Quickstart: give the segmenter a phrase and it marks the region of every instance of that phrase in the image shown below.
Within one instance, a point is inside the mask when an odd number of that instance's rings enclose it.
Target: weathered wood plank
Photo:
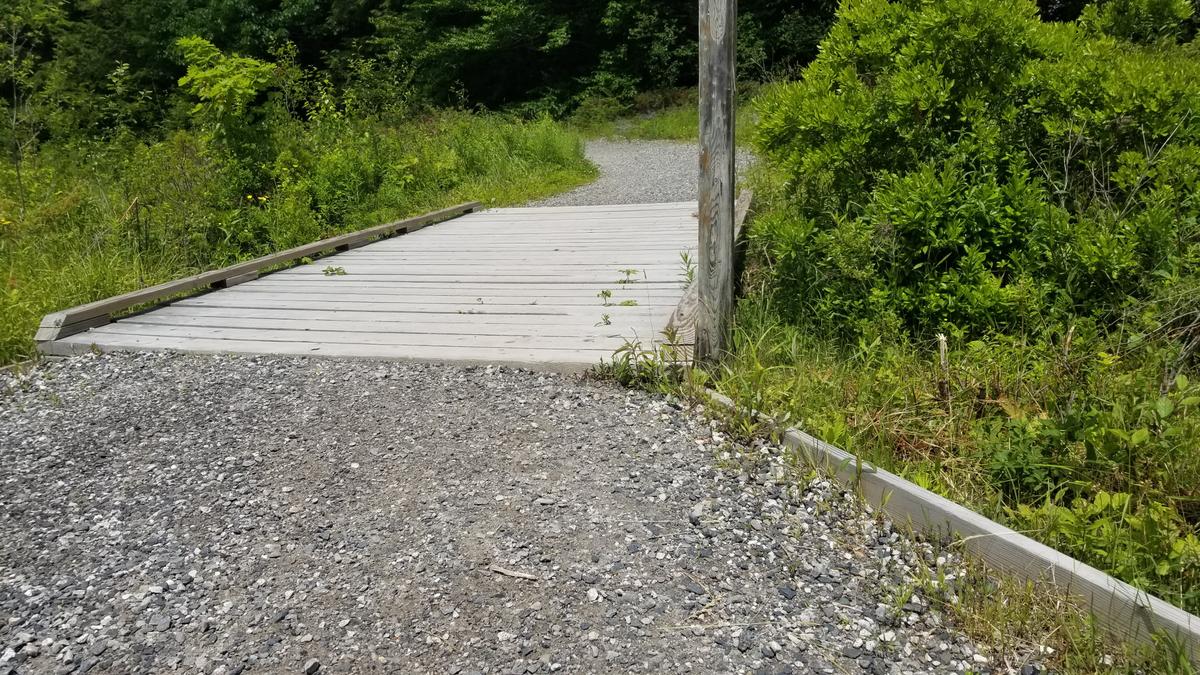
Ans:
[[[333,309],[225,306],[221,305],[185,305],[176,304],[135,316],[140,320],[150,317],[216,317],[282,319],[293,319],[314,322],[337,322],[360,324],[387,322],[400,324],[435,323],[442,325],[460,324],[478,327],[482,330],[492,326],[529,326],[541,330],[556,330],[564,328],[580,331],[592,330],[619,331],[620,327],[642,322],[639,326],[651,325],[662,326],[653,322],[666,321],[662,312],[646,313],[641,316],[625,314],[615,318],[619,321],[604,326],[598,316],[590,313],[559,313],[538,315],[495,313],[479,314],[439,313],[337,308]]]
[[[346,344],[428,346],[469,346],[513,348],[520,347],[548,349],[600,349],[615,350],[625,342],[621,337],[590,336],[492,335],[330,330],[326,329],[291,330],[193,325],[182,326],[146,323],[134,321],[119,321],[89,334],[97,341],[120,341],[116,336],[130,335],[209,339],[225,339],[257,341],[309,342]]]
[[[595,338],[623,338],[620,328],[579,322],[545,324],[528,321],[515,321],[506,323],[453,322],[440,318],[424,321],[411,319],[407,320],[375,319],[358,321],[344,317],[322,320],[310,316],[312,312],[299,313],[294,318],[267,318],[256,313],[242,316],[229,316],[198,313],[179,315],[165,315],[161,311],[120,320],[121,325],[145,324],[182,327],[195,326],[218,328],[239,328],[288,331],[318,331],[408,333],[416,334],[518,336],[532,339],[543,338],[570,338],[579,336]],[[653,328],[648,320],[642,329]]]
[[[726,343],[733,309],[735,149],[734,130],[736,66],[736,0],[699,0],[700,73],[699,78],[700,134],[699,227],[699,262],[696,279],[698,298],[694,356],[700,361],[713,361],[720,355]]]
[[[352,267],[358,269],[371,270],[375,269],[400,270],[409,275],[420,275],[431,272],[454,272],[467,270],[492,273],[517,274],[528,273],[528,264],[509,264],[496,261],[489,263],[464,263],[450,260],[421,262],[401,265],[382,257],[369,258],[340,258],[336,260],[338,266],[348,270]],[[542,274],[560,273],[593,274],[602,278],[626,278],[625,269],[633,270],[640,276],[641,272],[680,275],[682,271],[680,264],[657,264],[622,267],[618,265],[570,264],[559,264],[551,257],[542,260],[537,269]],[[343,276],[326,274],[320,264],[303,266],[310,270],[328,276]]]
[[[614,213],[635,212],[676,211],[690,207],[694,209],[696,202],[688,201],[661,202],[634,204],[570,206],[563,206],[507,207],[483,210],[479,213],[486,216],[507,215],[519,216],[528,215],[560,215],[565,214],[575,217],[584,217],[588,214],[610,212]]]
[[[255,271],[225,279],[211,284],[213,288],[228,288],[252,281],[259,278],[259,272]]]
[[[654,213],[632,212],[603,215],[567,214],[543,214],[514,217],[497,215],[493,212],[474,213],[468,220],[456,224],[453,230],[503,231],[507,229],[522,230],[554,230],[587,232],[618,231],[656,233],[688,228],[696,223],[696,205],[685,208]]]
[[[597,363],[628,339],[653,343],[676,305],[683,286],[681,252],[695,247],[694,203],[648,209],[624,208],[575,218],[571,207],[556,215],[537,211],[533,218],[511,213],[489,222],[495,211],[467,215],[441,227],[378,242],[360,250],[338,253],[313,264],[291,267],[233,287],[179,299],[168,305],[48,345],[47,352],[72,353],[94,343],[102,349],[167,349],[376,357],[480,363],[512,363],[556,370],[555,363],[576,370]],[[341,268],[346,274],[325,276],[325,267]],[[607,306],[598,295],[602,290],[612,293]],[[623,269],[637,270],[628,284]]]
[[[71,334],[107,324],[111,321],[110,315],[106,313],[72,321],[67,325],[65,334]],[[54,340],[64,334],[64,326],[47,325],[44,318],[42,324],[35,333],[35,341],[40,342]]]
[[[90,327],[87,323],[126,309],[229,279],[239,277],[277,265],[330,250],[351,242],[361,241],[402,231],[413,231],[430,224],[467,213],[481,206],[477,201],[452,207],[300,246],[246,262],[192,276],[52,313],[43,318],[38,334],[40,341],[52,340]]]
[[[557,299],[571,300],[565,304],[578,304],[582,300],[599,305],[598,295],[601,290],[612,291],[611,303],[626,299],[639,299],[666,300],[672,303],[678,302],[680,285],[660,286],[638,286],[607,284],[599,285],[590,293],[561,288],[527,290],[526,286],[492,287],[457,289],[451,287],[415,288],[411,285],[373,284],[367,282],[327,284],[318,281],[294,280],[258,285],[244,292],[267,292],[333,294],[343,296],[348,293],[364,293],[408,297],[430,297],[457,298],[473,302],[480,298],[485,302],[508,300],[526,304],[536,301],[546,304],[554,304]]]
[[[434,258],[400,249],[378,249],[374,245],[360,254],[345,253],[337,258],[352,261],[376,261],[380,259],[401,264],[441,261],[453,261],[465,264],[491,264],[499,262],[508,262],[513,264],[546,262],[546,252],[479,251],[474,253],[460,252],[455,257],[439,256]],[[685,247],[677,250],[640,253],[611,253],[605,256],[595,255],[586,251],[557,251],[553,261],[566,265],[581,263],[592,264],[613,269],[621,269],[646,265],[674,265],[681,270],[680,251],[695,251]],[[321,262],[329,262],[331,258],[323,258]]]
[[[620,252],[604,257],[584,251],[574,253],[559,251],[548,253],[544,251],[517,252],[507,254],[499,252],[480,252],[474,255],[462,253],[453,257],[443,256],[433,259],[410,252],[402,248],[392,249],[373,247],[357,252],[340,255],[337,260],[356,261],[385,261],[389,263],[434,264],[498,264],[519,265],[526,262],[551,263],[557,266],[583,266],[613,269],[623,269],[627,267],[658,266],[680,269],[681,251],[692,251],[687,247],[682,246],[676,250],[648,252]]]
[[[373,280],[380,284],[382,278],[391,278],[398,282],[417,279],[432,281],[453,279],[466,280],[510,281],[543,282],[554,280],[584,283],[596,285],[637,287],[642,284],[675,282],[680,276],[678,271],[660,272],[647,271],[646,275],[626,280],[616,272],[575,272],[548,270],[544,273],[532,274],[522,274],[516,271],[491,271],[484,268],[472,268],[418,271],[388,266],[371,266],[347,264],[343,267],[345,273],[338,276]],[[330,278],[319,270],[296,272],[286,277],[291,280],[306,280],[311,283]]]
[[[500,274],[482,273],[464,274],[442,273],[410,274],[383,270],[360,269],[351,265],[345,265],[346,276],[375,280],[381,283],[388,281],[397,282],[419,282],[417,281],[452,283],[456,281],[463,283],[484,283],[497,282],[526,283],[530,282],[541,283],[552,281],[557,283],[598,284],[606,284],[606,279],[592,274]],[[643,283],[665,283],[675,281],[678,274],[651,276],[644,280],[632,281],[624,285],[635,287]],[[289,270],[291,278],[321,279],[327,277],[319,270]],[[617,286],[616,279],[612,279],[609,284]]]
[[[546,225],[539,225],[526,221],[474,221],[454,227],[448,234],[455,237],[474,235],[491,235],[510,232],[515,236],[528,237],[549,233],[580,236],[590,238],[602,238],[606,236],[641,236],[678,237],[686,233],[690,234],[697,224],[697,218],[688,217],[671,223],[665,223],[660,220],[647,220],[644,225],[628,224],[628,221],[601,221],[563,223],[559,221],[546,221]]]
[[[269,304],[277,301],[286,302],[332,302],[383,305],[448,306],[467,308],[525,308],[529,307],[560,308],[572,307],[593,308],[599,313],[609,306],[650,308],[673,310],[678,302],[676,298],[639,297],[635,294],[630,294],[620,299],[610,298],[607,306],[597,297],[568,297],[544,298],[535,296],[517,297],[508,297],[417,295],[362,293],[348,297],[343,293],[326,293],[296,290],[264,290],[253,288],[239,291],[235,294],[239,299]],[[621,299],[636,302],[636,305],[619,305]]]
[[[286,278],[274,276],[260,280],[254,287],[264,289],[302,289],[343,293],[370,292],[407,294],[459,295],[475,297],[479,295],[532,294],[542,297],[593,297],[601,290],[611,290],[615,294],[637,294],[678,298],[685,282],[644,282],[640,284],[616,284],[609,282],[563,285],[543,283],[426,283],[382,284],[363,279],[354,279],[348,275],[343,277],[317,279],[292,277]]]
[[[396,302],[357,302],[353,300],[341,300],[262,298],[235,296],[231,294],[215,294],[179,300],[175,306],[215,306],[272,309],[357,309],[361,311],[480,315],[552,315],[588,317],[598,319],[604,314],[614,317],[650,315],[668,317],[671,312],[669,307],[622,306],[618,305],[573,306],[511,305],[500,307],[492,307],[471,303],[437,303],[415,304]]]
[[[523,348],[433,347],[383,345],[323,344],[316,342],[292,342],[175,338],[156,336],[121,336],[120,344],[95,342],[91,333],[71,336],[47,344],[48,353],[61,356],[87,354],[95,347],[105,351],[178,351],[221,354],[231,353],[337,357],[343,358],[390,359],[438,363],[493,364],[575,373],[582,371],[609,358],[611,351],[606,349],[586,350],[562,350]]]
[[[481,245],[472,243],[452,244],[447,241],[435,241],[431,243],[408,246],[397,246],[396,250],[403,250],[412,253],[477,253],[500,250],[509,251],[521,251],[529,253],[569,252],[582,253],[593,252],[606,256],[628,252],[634,250],[643,253],[653,253],[660,256],[662,251],[674,256],[691,247],[680,244],[638,244],[616,241],[612,241],[603,245],[560,243],[549,239],[533,246],[516,244]],[[385,246],[378,250],[386,251],[390,248]]]

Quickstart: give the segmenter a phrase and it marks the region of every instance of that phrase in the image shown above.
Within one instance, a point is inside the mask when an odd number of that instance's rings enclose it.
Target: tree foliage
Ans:
[[[176,84],[192,64],[197,38],[233,59],[279,61],[285,51],[300,71],[316,72],[338,90],[357,89],[359,104],[377,109],[386,97],[419,100],[434,105],[484,105],[558,114],[568,112],[589,97],[610,97],[624,102],[645,89],[691,85],[696,77],[696,5],[694,1],[583,0],[569,3],[546,0],[299,0],[282,3],[265,0],[16,0],[5,20],[33,7],[54,8],[54,21],[38,19],[36,32],[21,28],[27,47],[20,55],[20,74],[9,68],[0,75],[0,91],[33,83],[42,106],[43,136],[106,135],[121,127],[137,131],[186,125],[190,103],[181,99]],[[810,60],[833,15],[834,0],[744,0],[742,7],[744,73],[754,77],[786,72]]]
[[[242,118],[251,102],[274,81],[274,65],[251,58],[223,54],[211,43],[202,38],[192,36],[178,39],[177,43],[187,66],[187,71],[179,81],[179,85],[199,100],[191,110],[202,126],[217,134],[226,134],[231,128],[243,127]]]

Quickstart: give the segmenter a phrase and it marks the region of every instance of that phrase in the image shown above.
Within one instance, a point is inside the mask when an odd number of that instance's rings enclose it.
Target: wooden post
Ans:
[[[735,152],[734,134],[736,18],[736,0],[699,0],[699,136],[700,145],[699,210],[699,261],[697,275],[699,305],[696,323],[695,356],[698,362],[713,362],[719,357],[727,342],[733,307]]]

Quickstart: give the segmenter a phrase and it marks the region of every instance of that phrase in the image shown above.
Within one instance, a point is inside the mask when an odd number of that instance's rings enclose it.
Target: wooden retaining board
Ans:
[[[778,432],[784,445],[846,485],[854,487],[864,499],[887,514],[896,524],[939,537],[949,537],[992,568],[1021,579],[1047,584],[1084,605],[1100,629],[1120,641],[1154,648],[1156,637],[1169,636],[1184,648],[1193,665],[1200,665],[1200,618],[1184,610],[950,500],[796,428],[782,426],[769,417],[749,411]],[[708,388],[707,395],[715,403],[731,411],[742,409],[731,398]]]
[[[63,356],[91,351],[146,350],[327,356],[513,365],[577,373],[601,362],[631,339],[648,344],[659,338],[686,287],[681,253],[693,254],[697,243],[695,202],[637,205],[492,209],[467,214],[429,227],[199,295],[41,344],[42,351]]]
[[[772,420],[753,413],[778,430],[785,447],[800,452],[810,462],[828,472],[843,484],[856,487],[862,498],[886,513],[896,523],[938,537],[948,536],[990,567],[1019,578],[1048,584],[1087,607],[1100,629],[1123,642],[1154,647],[1156,636],[1168,636],[1181,644],[1194,665],[1200,665],[1200,618],[1184,610],[950,500],[796,428],[780,426]],[[713,401],[731,410],[739,409],[735,401],[724,395],[709,389],[708,394]]]

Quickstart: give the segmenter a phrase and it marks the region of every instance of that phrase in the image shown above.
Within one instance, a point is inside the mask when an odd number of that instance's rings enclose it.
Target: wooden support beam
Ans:
[[[699,0],[699,116],[700,120],[699,237],[697,284],[699,304],[696,324],[695,357],[698,362],[712,362],[719,357],[727,342],[733,308],[735,152],[734,137],[735,121],[734,116],[736,69],[736,0]]]
[[[694,279],[686,288],[663,333],[672,337],[672,344],[686,350],[689,357],[694,350],[695,342],[695,327],[699,310],[699,302],[697,284]],[[735,208],[734,237],[736,246],[741,240],[744,221],[748,214],[753,196],[752,190],[746,188],[739,193]]]
[[[112,315],[127,309],[206,286],[222,287],[252,280],[263,270],[331,250],[346,250],[398,232],[412,232],[431,224],[472,212],[480,207],[479,202],[468,202],[422,215],[364,229],[296,247],[246,262],[149,287],[49,314],[43,318],[35,338],[40,343],[56,340],[95,327],[109,323]]]

